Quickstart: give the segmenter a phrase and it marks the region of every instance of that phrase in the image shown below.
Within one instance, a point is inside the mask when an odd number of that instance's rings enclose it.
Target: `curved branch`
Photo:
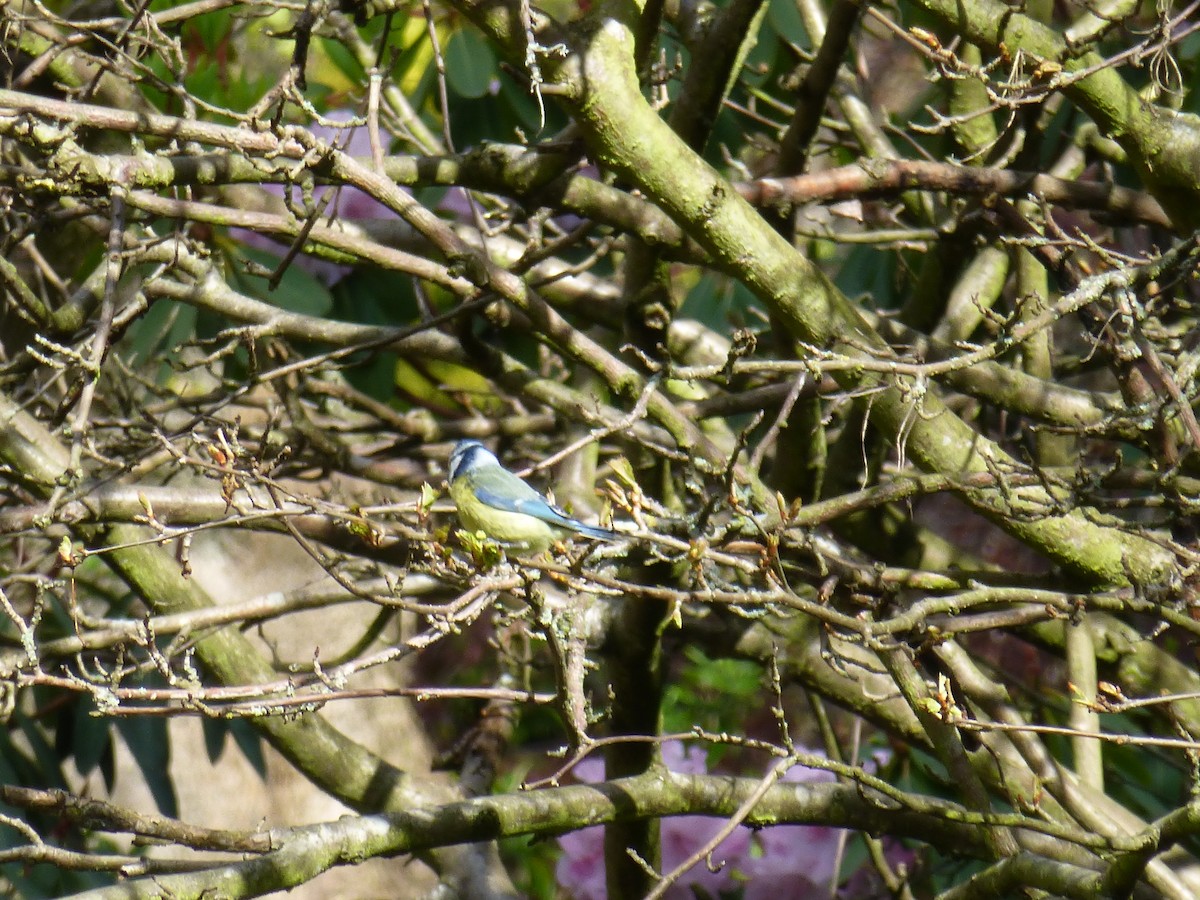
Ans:
[[[631,65],[631,36],[609,21],[578,49],[582,69],[561,66],[557,74],[575,94],[577,115],[596,155],[650,195],[720,262],[739,277],[796,338],[821,349],[831,347],[852,357],[865,348],[886,348],[885,343],[826,276],[778,235],[717,173],[685,146],[644,101]],[[1153,542],[1096,524],[1080,512],[1056,513],[1058,501],[1041,487],[1008,492],[980,491],[967,495],[971,504],[1013,535],[1044,552],[1066,568],[1095,583],[1161,583],[1175,568],[1174,556]],[[844,372],[839,378],[845,386],[872,391],[872,418],[888,431],[903,454],[930,471],[967,473],[1019,467],[998,445],[982,436],[911,379],[874,377],[866,373]]]
[[[271,833],[272,843],[281,848],[260,858],[226,864],[203,872],[131,880],[122,885],[78,894],[74,900],[130,900],[169,893],[172,897],[197,898],[214,895],[243,897],[300,884],[335,865],[353,864],[367,858],[521,835],[554,835],[567,828],[681,815],[733,816],[760,785],[759,779],[678,774],[659,769],[634,777],[597,784],[547,788],[516,794],[478,798],[411,813],[353,818]],[[967,857],[986,858],[984,823],[993,820],[1017,831],[1023,827],[1058,832],[1046,848],[1061,853],[1062,866],[1082,866],[1085,873],[1099,866],[1099,860],[1082,848],[1093,841],[1085,833],[1049,828],[1035,819],[1018,816],[981,817],[937,798],[912,796],[909,808],[898,805],[893,797],[862,785],[777,783],[767,790],[744,821],[751,826],[798,824],[853,828],[880,834],[896,834],[950,848]]]
[[[1200,169],[1200,118],[1156,106],[1141,97],[1119,74],[1112,63],[1095,52],[1077,54],[1063,35],[997,0],[918,0],[918,4],[959,34],[993,52],[1020,52],[1040,66],[1046,62],[1060,69],[1046,76],[1046,89],[1061,89],[1087,112],[1106,135],[1116,140],[1127,152],[1149,188],[1182,231],[1190,230],[1200,223],[1200,183],[1195,176]]]
[[[290,720],[268,716],[255,721],[271,743],[310,780],[351,807],[361,811],[418,808],[450,800],[455,793],[449,785],[429,777],[416,777],[395,767],[336,729],[318,714],[307,714]],[[166,548],[139,543],[146,529],[133,525],[114,525],[99,533],[84,532],[85,536],[102,543],[129,546],[104,555],[108,563],[158,612],[179,613],[211,609],[216,604],[195,581],[182,576],[179,564]],[[0,459],[49,488],[62,478],[70,461],[67,450],[42,425],[4,394],[0,392]],[[199,658],[216,679],[225,684],[250,684],[274,680],[274,670],[242,632],[227,627],[199,640],[196,645]],[[437,860],[438,866],[481,896],[509,893],[490,882],[498,868],[486,847],[451,849]]]

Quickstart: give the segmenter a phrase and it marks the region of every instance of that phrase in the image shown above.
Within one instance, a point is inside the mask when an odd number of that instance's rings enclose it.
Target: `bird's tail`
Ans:
[[[621,536],[620,532],[596,526],[589,525],[573,520],[572,521],[572,526],[575,531],[583,535],[600,540],[616,540]]]

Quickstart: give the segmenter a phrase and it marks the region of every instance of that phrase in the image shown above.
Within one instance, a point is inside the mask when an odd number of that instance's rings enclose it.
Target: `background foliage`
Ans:
[[[1200,492],[1195,275],[1200,202],[1197,3],[784,0],[522,3],[240,0],[42,3],[18,0],[0,6],[0,284],[0,701],[0,874],[18,896],[255,896],[292,887],[319,896],[419,895],[439,884],[461,896],[1017,896],[1195,896],[1197,839],[1196,505]],[[625,537],[609,545],[569,542],[534,560],[458,530],[442,489],[450,446],[478,437],[577,516],[612,521]]]

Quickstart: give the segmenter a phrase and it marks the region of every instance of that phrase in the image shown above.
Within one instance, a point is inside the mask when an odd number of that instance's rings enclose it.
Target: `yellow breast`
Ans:
[[[548,523],[531,516],[497,509],[478,501],[465,478],[460,478],[451,484],[450,492],[457,508],[460,524],[467,530],[472,532],[481,531],[488,537],[502,544],[520,547],[531,552],[538,552],[549,547],[556,537],[556,532]]]

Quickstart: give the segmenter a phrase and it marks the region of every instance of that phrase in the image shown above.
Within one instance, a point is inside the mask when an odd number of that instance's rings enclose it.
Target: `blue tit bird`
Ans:
[[[463,440],[456,444],[450,457],[449,477],[450,491],[463,526],[472,531],[480,531],[499,543],[523,547],[534,553],[544,550],[563,532],[573,532],[603,541],[620,537],[618,532],[585,524],[570,517],[550,504],[547,499],[520,478],[504,468],[493,453],[476,440]]]

